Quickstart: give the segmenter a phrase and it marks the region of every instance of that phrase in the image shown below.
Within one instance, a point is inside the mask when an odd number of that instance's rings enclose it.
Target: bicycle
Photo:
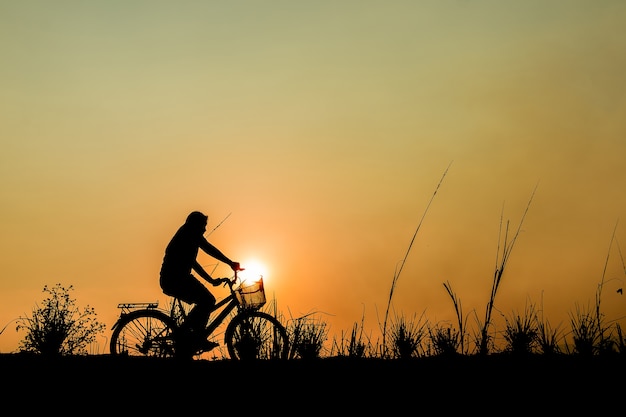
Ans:
[[[209,338],[221,324],[230,317],[224,333],[224,341],[230,358],[234,360],[267,359],[287,359],[289,347],[287,330],[275,316],[260,310],[266,302],[263,277],[249,285],[244,281],[236,283],[240,280],[236,270],[233,278],[221,278],[230,290],[230,294],[216,303],[211,314],[218,313],[215,317],[210,319],[205,329],[205,339]],[[184,323],[190,306],[177,298],[171,297],[170,309],[158,309],[158,303],[122,303],[117,306],[122,310],[120,316],[112,328],[110,347],[110,355],[141,356],[172,358],[190,358],[203,352],[190,345]]]

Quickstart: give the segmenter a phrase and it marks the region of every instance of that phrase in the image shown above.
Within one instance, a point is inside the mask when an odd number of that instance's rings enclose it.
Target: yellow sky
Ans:
[[[209,214],[209,230],[225,219],[209,238],[231,258],[243,262],[254,257],[267,265],[266,289],[288,318],[313,313],[328,324],[331,339],[364,320],[365,332],[377,339],[395,272],[425,214],[395,289],[393,307],[399,316],[425,315],[432,324],[454,319],[454,308],[442,284],[449,281],[467,313],[483,317],[495,268],[501,217],[514,232],[536,188],[495,302],[503,315],[522,310],[529,301],[542,306],[551,324],[566,323],[576,304],[589,305],[604,274],[602,307],[610,321],[626,315],[626,300],[617,293],[626,278],[622,255],[626,252],[626,25],[626,4],[622,1],[394,1],[109,1],[0,2],[0,229],[0,327],[31,311],[44,297],[43,285],[73,285],[78,306],[92,305],[107,328],[98,349],[103,352],[120,302],[164,300],[157,282],[164,246],[192,209]],[[0,337],[0,352],[13,352],[21,335],[12,322]],[[434,191],[449,165],[449,169],[429,207]],[[225,275],[229,270],[220,264],[214,274]],[[213,260],[201,258],[209,270]]]

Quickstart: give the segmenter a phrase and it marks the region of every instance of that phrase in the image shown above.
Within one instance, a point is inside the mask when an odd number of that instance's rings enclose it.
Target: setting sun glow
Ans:
[[[239,276],[242,281],[252,282],[253,281],[258,281],[261,277],[265,281],[267,281],[267,269],[265,265],[261,262],[255,259],[251,259],[241,263],[241,267],[245,269],[239,272]]]

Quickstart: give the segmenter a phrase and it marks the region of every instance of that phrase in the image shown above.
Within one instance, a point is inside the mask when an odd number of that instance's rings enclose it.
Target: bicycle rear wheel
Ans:
[[[160,357],[164,358],[175,357],[177,352],[177,345],[174,333],[177,328],[173,320],[163,312],[155,310],[137,310],[124,315],[118,321],[113,328],[110,344],[110,351],[111,355]]]
[[[275,317],[267,313],[256,310],[244,311],[235,316],[228,325],[225,332],[225,341],[230,358],[234,360],[256,360],[287,359],[288,351],[288,338],[286,329]]]

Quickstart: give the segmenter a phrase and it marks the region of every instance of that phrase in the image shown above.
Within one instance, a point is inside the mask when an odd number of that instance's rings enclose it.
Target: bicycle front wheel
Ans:
[[[287,359],[288,351],[288,336],[285,327],[273,316],[267,313],[256,310],[251,310],[242,312],[235,316],[228,325],[225,334],[225,342],[230,358],[234,360],[256,360]]]
[[[122,316],[114,326],[110,344],[110,355],[142,356],[168,358],[176,356],[177,350],[177,344],[174,335],[176,326],[173,320],[163,312],[155,310],[137,310]]]

